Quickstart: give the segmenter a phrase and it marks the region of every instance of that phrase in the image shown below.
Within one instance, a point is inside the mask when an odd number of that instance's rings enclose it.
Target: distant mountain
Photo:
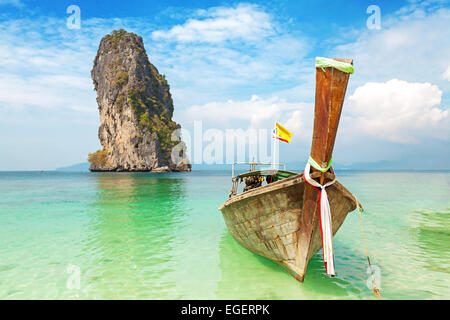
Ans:
[[[232,165],[230,164],[192,164],[192,170],[197,170],[195,171],[204,170],[220,170],[231,171]],[[306,162],[300,163],[302,162],[287,162],[289,163],[285,163],[286,167],[286,170],[294,171],[298,171],[299,172],[303,170]],[[249,166],[250,165],[246,165],[242,164],[240,165],[236,165],[236,169],[240,171],[244,170],[248,170]],[[257,168],[267,167],[271,166],[269,165],[265,165],[267,166],[260,166]]]
[[[370,162],[359,162],[348,165],[344,165],[340,167],[338,169],[345,170],[347,169],[352,170],[405,170],[412,169],[414,168],[405,167],[405,163],[398,161],[380,160],[382,161]]]
[[[204,170],[231,170],[231,164],[192,164],[192,170],[197,170],[195,171]]]
[[[383,161],[369,162],[359,162],[351,164],[344,164],[336,162],[333,162],[333,167],[337,170],[351,170],[374,171],[407,170],[449,170],[450,168],[445,167],[439,168],[427,163],[422,164],[410,163],[407,166],[403,161],[399,161],[381,160]],[[192,170],[195,171],[209,170],[230,171],[231,173],[231,164],[192,164]],[[69,166],[56,169],[58,171],[84,172],[89,170],[89,163],[80,163]],[[306,161],[304,162],[290,162],[286,163],[286,169],[292,171],[299,172],[303,171]],[[248,165],[240,165],[235,168],[240,171],[244,170],[248,170]]]
[[[393,160],[380,160],[382,161],[368,162],[358,162],[350,164],[346,164],[337,162],[333,162],[333,168],[337,170],[350,170],[373,171],[386,171],[419,170],[436,170],[438,171],[450,169],[449,165],[444,163],[439,165],[431,161],[427,162],[423,162],[412,160],[407,161]],[[205,164],[197,165],[193,164],[192,170],[231,170],[231,164],[215,164],[209,165]],[[307,160],[303,162],[286,162],[286,170],[299,172],[303,171],[305,165]],[[244,165],[240,165],[236,167],[243,170],[248,168]]]
[[[427,170],[442,171],[446,171],[450,169],[449,163],[444,161],[442,162],[438,162],[437,159],[430,159],[426,160],[418,159],[409,159],[405,160],[384,160],[373,162],[361,162],[350,164],[351,165],[336,166],[337,169],[346,170],[352,170],[375,171],[408,171]]]
[[[54,170],[58,171],[77,172],[88,172],[90,164],[87,162],[83,163],[80,163],[69,166],[58,168]]]

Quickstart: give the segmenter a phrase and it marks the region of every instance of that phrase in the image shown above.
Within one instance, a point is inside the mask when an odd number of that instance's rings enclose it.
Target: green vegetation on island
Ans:
[[[90,166],[97,167],[104,167],[108,165],[108,152],[105,150],[97,150],[96,152],[90,153],[88,155],[87,161],[92,165]]]

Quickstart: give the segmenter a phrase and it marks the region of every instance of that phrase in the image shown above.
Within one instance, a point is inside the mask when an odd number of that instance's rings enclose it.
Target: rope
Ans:
[[[315,63],[316,68],[322,68],[330,67],[335,68],[343,72],[353,74],[354,72],[354,68],[352,64],[340,61],[333,59],[321,57],[316,57],[316,65]]]
[[[308,163],[313,167],[319,171],[321,172],[325,172],[328,171],[332,164],[332,158],[330,158],[330,160],[327,166],[328,167],[323,168],[310,156],[308,160]]]
[[[372,290],[375,295],[382,299],[381,293],[380,292],[376,285],[375,277],[374,274],[369,255],[365,236],[363,227],[361,211],[361,210],[365,211],[361,208],[360,207],[359,202],[355,195],[353,195],[355,199],[358,212],[358,214],[361,230],[362,237],[366,253],[366,255],[369,267],[371,274],[373,286]]]
[[[334,259],[333,239],[332,228],[331,210],[326,190],[326,188],[332,185],[336,180],[335,179],[323,185],[317,182],[310,177],[310,163],[308,162],[305,167],[303,175],[304,181],[315,189],[319,191],[320,197],[320,207],[320,224],[322,241],[323,251],[323,259],[327,276],[335,276]]]
[[[331,276],[335,276],[334,259],[334,253],[332,239],[333,238],[332,231],[331,212],[327,195],[326,188],[331,185],[336,181],[335,179],[323,185],[320,184],[311,178],[309,174],[310,172],[310,166],[312,166],[316,169],[322,172],[328,171],[332,164],[332,157],[330,160],[326,168],[322,168],[312,157],[309,157],[308,162],[303,173],[304,179],[307,183],[320,192],[320,222],[323,251],[323,258],[327,275]],[[375,278],[368,251],[367,244],[364,232],[361,212],[362,208],[360,207],[359,202],[355,195],[352,196],[355,198],[361,230],[362,237],[366,253],[368,263],[372,279],[373,286],[372,290],[375,295],[381,299],[382,299],[381,293],[377,287]]]

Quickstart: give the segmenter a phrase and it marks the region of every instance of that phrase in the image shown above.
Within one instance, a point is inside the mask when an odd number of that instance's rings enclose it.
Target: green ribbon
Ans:
[[[332,67],[344,72],[352,74],[354,73],[354,68],[352,64],[335,60],[335,59],[326,58],[322,57],[316,57],[316,68],[321,68]]]
[[[319,171],[324,172],[328,171],[332,164],[332,157],[330,160],[326,168],[323,168],[310,156],[308,160],[308,163],[314,168]]]

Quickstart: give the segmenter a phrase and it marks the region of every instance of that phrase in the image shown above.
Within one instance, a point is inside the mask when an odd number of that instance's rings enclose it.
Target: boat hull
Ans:
[[[227,200],[219,209],[221,211],[228,229],[232,236],[243,246],[253,252],[278,263],[293,275],[298,281],[303,281],[308,261],[322,246],[319,219],[315,219],[311,236],[308,247],[301,246],[303,242],[297,240],[304,236],[302,232],[308,228],[303,225],[302,212],[305,188],[312,188],[304,182],[302,175],[299,175],[279,181],[242,193]],[[356,202],[353,196],[346,188],[336,181],[327,191],[331,209],[333,236],[343,223],[348,213],[356,209]],[[317,177],[317,171],[312,177]]]

